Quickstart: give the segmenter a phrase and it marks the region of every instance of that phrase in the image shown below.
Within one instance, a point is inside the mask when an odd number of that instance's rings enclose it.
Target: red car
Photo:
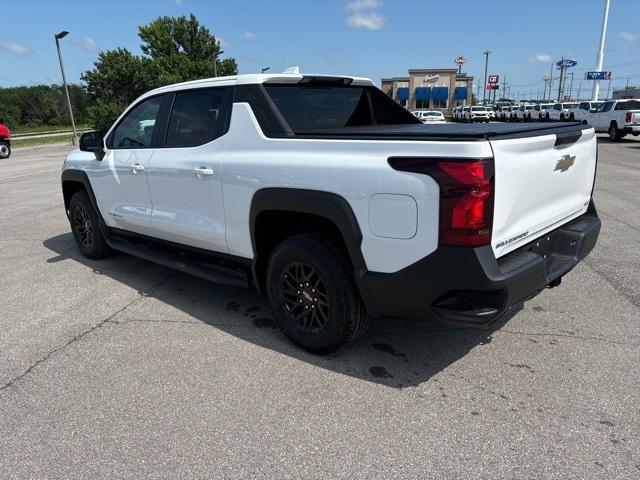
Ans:
[[[10,140],[11,135],[9,129],[4,125],[0,123],[0,159],[4,159],[9,157],[11,153]]]

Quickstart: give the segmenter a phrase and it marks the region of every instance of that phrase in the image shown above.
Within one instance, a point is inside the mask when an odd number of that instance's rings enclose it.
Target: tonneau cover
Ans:
[[[337,128],[305,133],[296,134],[296,137],[329,138],[354,138],[372,139],[437,140],[478,140],[512,138],[521,138],[545,135],[578,133],[582,130],[592,128],[591,126],[583,125],[577,122],[557,123],[543,123],[538,122],[517,124],[511,123],[486,123],[464,124],[455,123],[439,124],[411,124],[360,126]]]

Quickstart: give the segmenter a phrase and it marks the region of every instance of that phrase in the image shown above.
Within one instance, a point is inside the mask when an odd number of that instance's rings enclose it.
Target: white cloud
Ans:
[[[385,27],[386,18],[375,10],[377,10],[381,8],[383,4],[381,0],[353,0],[346,4],[346,11],[350,13],[346,18],[347,25],[352,28],[370,30],[380,30]]]
[[[375,12],[359,12],[347,17],[347,23],[350,28],[372,30],[381,30],[384,26],[386,21],[385,17]]]
[[[175,2],[177,5],[181,5],[183,4],[183,0],[175,0]]]
[[[21,57],[27,56],[30,52],[28,48],[22,45],[10,42],[4,39],[0,39],[0,52],[8,52]]]
[[[630,44],[634,43],[640,39],[640,35],[624,31],[619,32],[619,36],[623,42],[627,44]]]
[[[532,62],[547,62],[551,61],[551,56],[550,54],[542,53],[538,53],[533,56],[529,57],[529,61]]]
[[[258,54],[251,52],[246,54],[245,53],[244,57],[247,61],[255,63],[262,63],[262,56],[261,58]]]
[[[378,0],[355,0],[348,3],[346,7],[347,11],[352,12],[360,12],[366,10],[372,10],[380,8],[382,5],[382,1]]]
[[[92,52],[97,50],[97,44],[92,38],[88,37],[73,37],[70,42],[81,47],[87,51]]]
[[[249,40],[255,40],[257,37],[258,36],[254,33],[249,31],[245,31],[243,35],[244,39]]]

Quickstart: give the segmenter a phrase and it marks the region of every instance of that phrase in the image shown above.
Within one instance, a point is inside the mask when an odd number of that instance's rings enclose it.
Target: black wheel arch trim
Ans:
[[[360,290],[362,286],[361,281],[367,271],[366,265],[361,249],[362,235],[358,221],[349,203],[341,196],[332,192],[291,188],[264,188],[256,192],[252,199],[249,216],[251,241],[254,254],[252,265],[252,271],[255,283],[259,291],[261,290],[257,268],[258,262],[264,260],[259,258],[256,237],[256,223],[260,214],[269,211],[280,211],[310,214],[325,218],[333,223],[341,234],[354,268],[354,276]]]
[[[93,207],[98,215],[100,222],[99,226],[102,233],[105,237],[109,237],[111,234],[110,230],[105,222],[99,209],[93,189],[87,174],[84,171],[75,169],[64,169],[61,175],[61,182],[63,191],[65,211],[68,217],[69,215],[68,209],[71,196],[67,197],[64,193],[65,188],[65,184],[72,183],[81,184],[89,197]]]

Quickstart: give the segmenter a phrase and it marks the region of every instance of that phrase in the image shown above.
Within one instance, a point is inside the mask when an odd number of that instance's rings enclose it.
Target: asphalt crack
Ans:
[[[62,345],[48,352],[29,366],[25,371],[13,378],[0,387],[0,391],[7,390],[16,383],[30,374],[35,368],[44,363],[55,354],[64,350],[73,344],[81,340],[85,337],[109,323],[118,323],[111,320],[140,300],[146,298],[156,288],[174,275],[174,271],[159,280],[146,290],[139,293],[137,297],[117,311],[107,317],[88,329],[72,337]]]

